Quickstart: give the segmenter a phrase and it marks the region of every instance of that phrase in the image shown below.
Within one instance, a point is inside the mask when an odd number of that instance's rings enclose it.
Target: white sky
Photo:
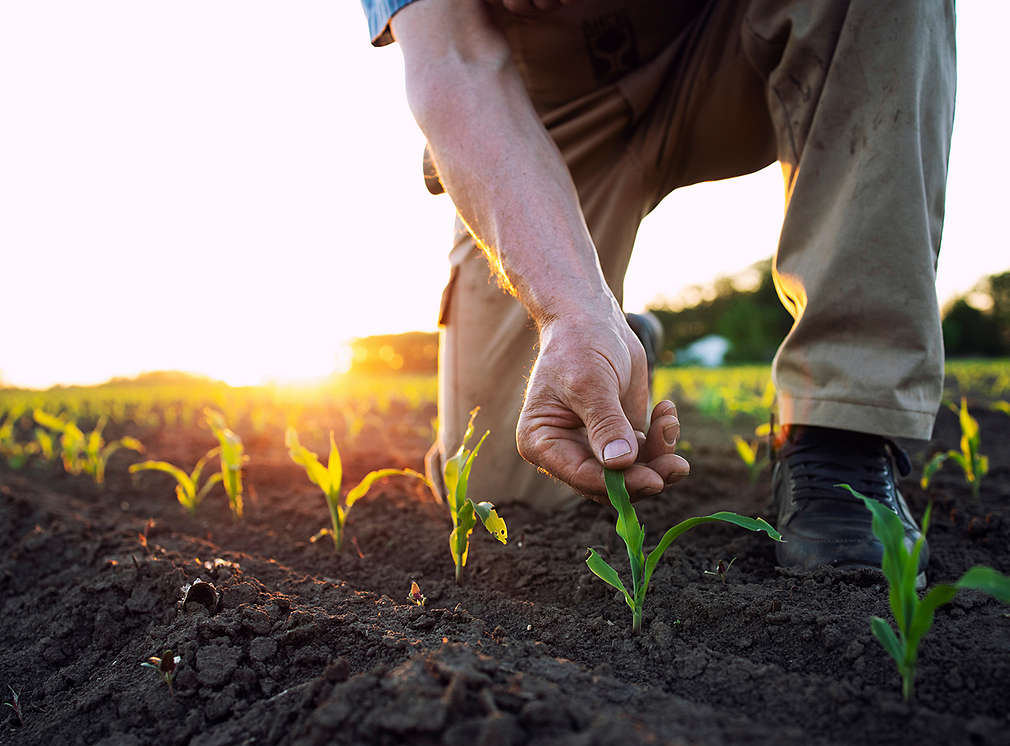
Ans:
[[[434,328],[446,267],[453,208],[447,199],[428,196],[419,177],[423,141],[404,103],[401,58],[397,48],[371,49],[363,14],[356,0],[176,0],[4,0],[0,13],[0,380],[23,386],[96,382],[112,376],[169,368],[203,372],[238,384],[330,373],[349,336]],[[994,64],[1010,23],[1010,3],[962,3],[959,7],[959,91],[939,285],[941,300],[1010,265],[1005,226],[1008,104],[1002,64]],[[626,286],[628,309],[739,269],[773,253],[781,218],[782,189],[777,165],[751,177],[678,191],[644,223]]]

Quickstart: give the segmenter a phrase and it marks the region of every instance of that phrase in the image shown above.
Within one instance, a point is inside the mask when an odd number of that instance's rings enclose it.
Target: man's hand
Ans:
[[[568,168],[533,107],[505,39],[483,0],[425,0],[407,5],[392,18],[392,30],[404,53],[408,102],[426,136],[441,179],[465,223],[503,282],[528,310],[540,330],[540,353],[532,374],[516,434],[520,455],[587,495],[606,501],[602,465],[624,470],[629,493],[637,497],[653,494],[689,471],[688,463],[673,453],[679,428],[672,403],[660,403],[649,425],[647,372],[644,350],[627,323],[607,283]],[[493,0],[507,9],[549,10],[554,0]]]
[[[530,379],[517,430],[517,445],[521,456],[598,502],[607,503],[602,466],[624,470],[629,493],[636,498],[655,494],[689,473],[689,463],[674,452],[681,429],[674,404],[665,400],[655,406],[650,421],[647,417],[648,388],[645,352],[614,303],[616,311],[599,320],[587,314],[555,319],[541,326],[541,348]]]

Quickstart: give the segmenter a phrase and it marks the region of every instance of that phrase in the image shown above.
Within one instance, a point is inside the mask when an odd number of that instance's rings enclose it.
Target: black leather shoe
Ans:
[[[772,477],[772,485],[778,528],[786,542],[775,545],[777,560],[781,566],[809,569],[821,566],[880,568],[884,547],[871,531],[872,516],[861,501],[835,485],[847,484],[860,493],[882,503],[898,515],[904,525],[906,545],[910,550],[921,534],[896,484],[895,466],[903,477],[911,470],[908,456],[891,441],[879,436],[812,426],[791,426],[784,444],[776,453]],[[925,570],[929,557],[928,545],[924,544],[920,555],[917,588],[925,586]]]

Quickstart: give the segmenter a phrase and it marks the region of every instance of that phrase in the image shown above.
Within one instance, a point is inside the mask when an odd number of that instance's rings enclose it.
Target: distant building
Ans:
[[[731,346],[730,340],[720,335],[710,334],[695,341],[684,348],[677,350],[675,359],[678,365],[698,365],[706,367],[718,367],[723,365],[726,356]]]

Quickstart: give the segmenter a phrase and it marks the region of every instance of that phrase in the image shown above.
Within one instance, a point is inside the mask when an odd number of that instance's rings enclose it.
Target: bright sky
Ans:
[[[428,196],[419,175],[423,141],[404,102],[401,56],[395,47],[373,50],[356,0],[177,0],[173,3],[131,0],[14,0],[0,4],[0,299],[3,305],[0,380],[25,386],[94,382],[153,369],[184,369],[242,383],[331,373],[349,336],[434,328],[440,292],[448,273],[447,252],[453,212],[448,199]],[[971,286],[982,275],[1010,269],[1003,174],[1010,164],[1004,143],[1008,109],[1002,65],[992,64],[1010,26],[1010,3],[964,3],[959,6],[959,91],[939,285],[942,300]],[[782,210],[782,189],[777,166],[748,178],[680,190],[644,223],[625,290],[628,309],[742,268],[774,251]]]

